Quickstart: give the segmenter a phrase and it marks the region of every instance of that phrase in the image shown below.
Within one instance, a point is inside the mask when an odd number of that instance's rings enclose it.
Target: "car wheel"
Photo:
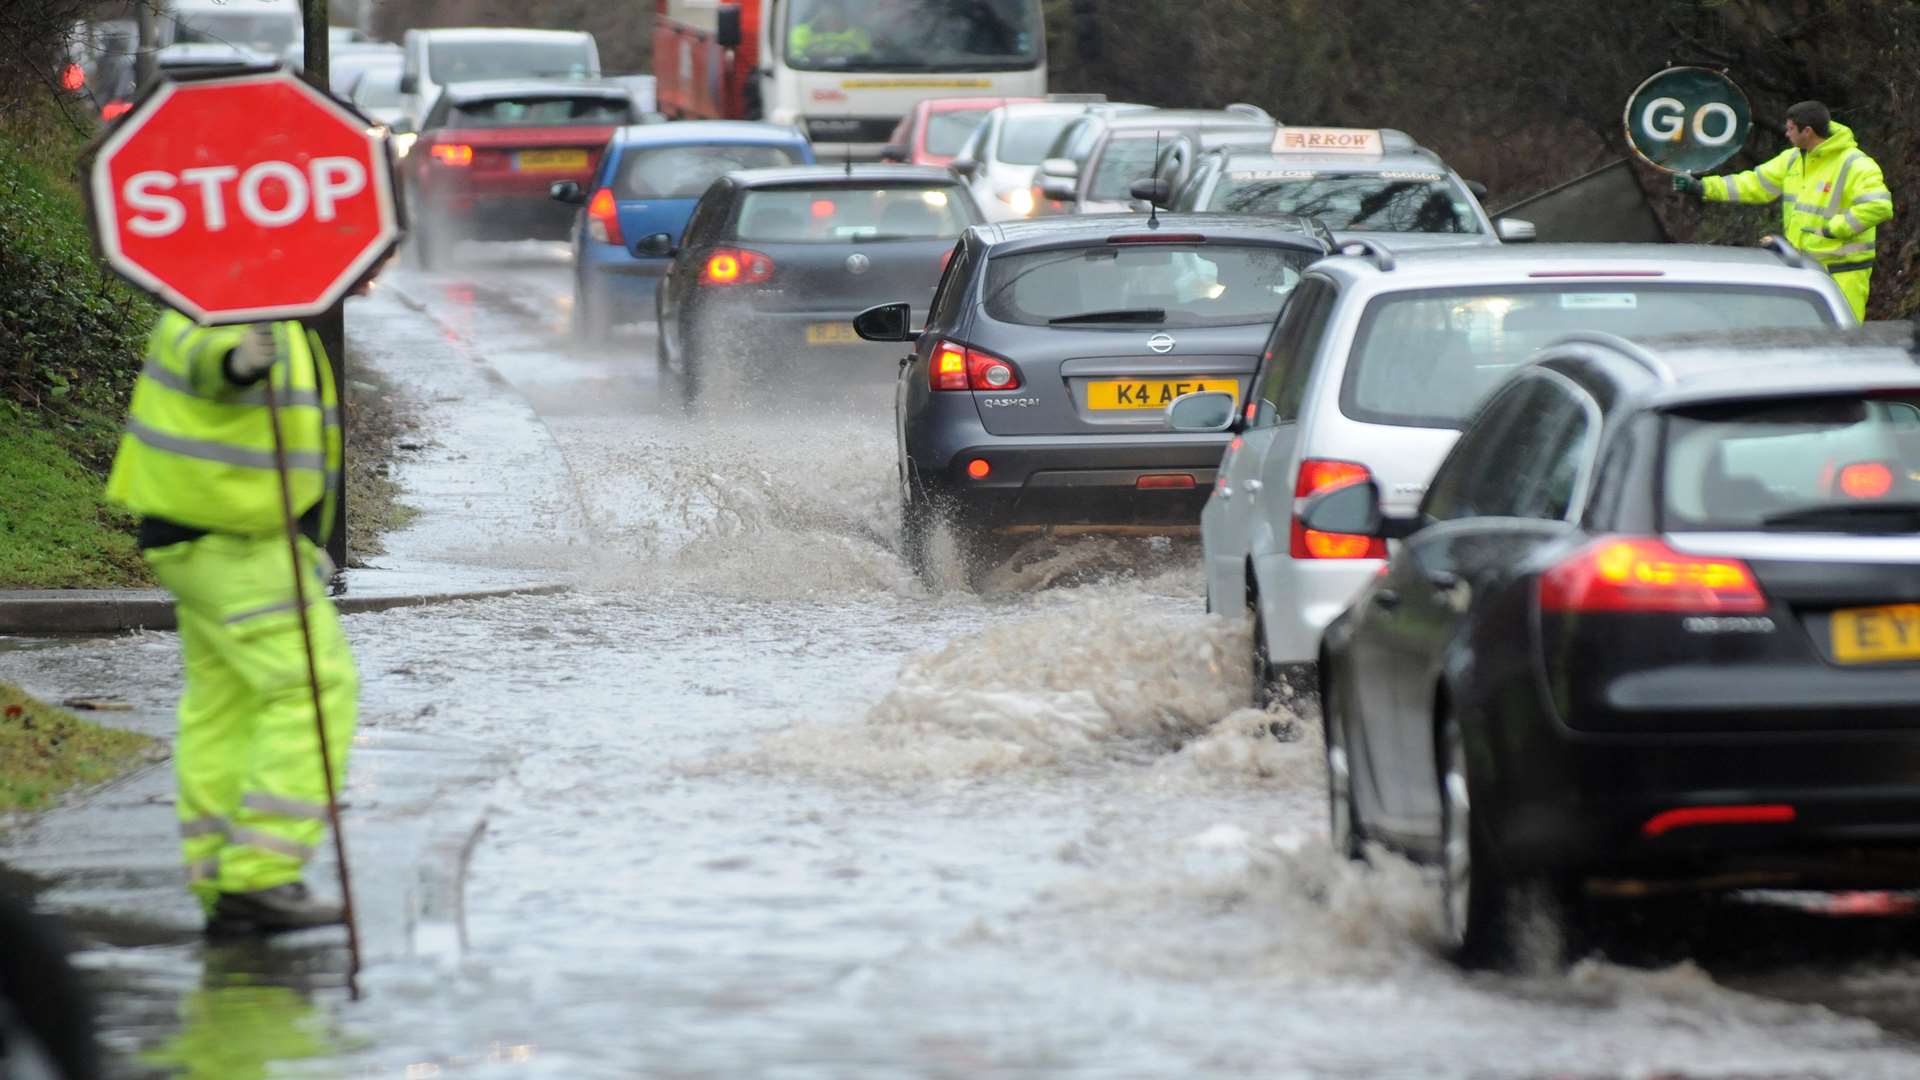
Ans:
[[[585,286],[583,282],[576,280],[574,294],[572,328],[576,339],[591,343],[602,343],[608,339],[610,332],[610,315],[604,300],[595,300],[591,289]]]
[[[682,408],[690,414],[697,408],[701,391],[701,367],[695,343],[688,338],[687,330],[683,327],[680,334],[680,343],[682,347],[677,354],[681,369],[678,375],[678,386]]]
[[[901,556],[908,567],[923,583],[934,585],[931,554],[933,534],[938,525],[938,515],[925,500],[917,499],[909,492],[902,495]]]
[[[1364,837],[1358,822],[1353,787],[1347,723],[1344,713],[1344,696],[1331,683],[1331,665],[1322,659],[1322,672],[1329,672],[1327,683],[1323,684],[1321,705],[1323,716],[1329,814],[1329,833],[1332,846],[1336,853],[1352,862],[1365,862]]]
[[[1261,614],[1256,593],[1249,592],[1249,601],[1252,608],[1253,630],[1252,659],[1252,701],[1255,708],[1265,710],[1288,699],[1286,680],[1281,670],[1272,662],[1263,618]]]

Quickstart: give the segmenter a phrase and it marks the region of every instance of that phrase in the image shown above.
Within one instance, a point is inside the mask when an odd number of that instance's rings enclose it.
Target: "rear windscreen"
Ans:
[[[1602,331],[1628,336],[1766,328],[1804,328],[1831,325],[1835,319],[1817,293],[1784,287],[1628,284],[1574,281],[1559,285],[1489,289],[1424,291],[1382,296],[1368,304],[1347,364],[1339,400],[1343,414],[1360,421],[1400,426],[1460,428],[1487,394],[1538,349],[1571,332]]]
[[[1732,403],[1678,412],[1666,417],[1662,484],[1663,528],[1668,531],[1764,530],[1775,531],[1847,531],[1912,534],[1920,531],[1920,391]]]
[[[622,153],[614,186],[616,197],[622,199],[666,198],[697,198],[717,179],[729,172],[744,169],[784,166],[799,163],[800,158],[795,148],[760,145],[687,145],[627,149]]]
[[[933,154],[950,157],[959,152],[986,114],[986,110],[968,110],[934,111],[929,114],[925,142],[926,151]]]
[[[1101,244],[1096,246],[1006,255],[994,258],[988,266],[984,301],[988,315],[1000,321],[1031,325],[1062,323],[1178,327],[1237,325],[1272,321],[1308,264],[1320,254],[1274,246],[1175,243]]]
[[[742,199],[736,235],[740,240],[787,243],[954,239],[973,222],[965,209],[968,194],[956,185],[889,184],[883,185],[749,190]]]
[[[564,97],[541,96],[488,99],[454,105],[447,126],[461,128],[503,128],[514,127],[627,125],[632,117],[629,102],[600,96]]]
[[[1280,170],[1229,171],[1214,189],[1204,209],[1243,213],[1277,212],[1315,217],[1334,231],[1473,233],[1482,232],[1464,190],[1456,187],[1443,173],[1389,172],[1333,174]]]

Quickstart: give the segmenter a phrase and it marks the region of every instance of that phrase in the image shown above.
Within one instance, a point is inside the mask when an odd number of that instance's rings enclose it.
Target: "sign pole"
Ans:
[[[306,328],[317,336],[332,368],[334,384],[339,390],[340,423],[343,441],[343,467],[335,483],[335,504],[337,508],[332,532],[321,541],[337,571],[329,588],[335,596],[345,592],[344,570],[348,566],[347,519],[350,510],[347,497],[344,442],[351,423],[350,394],[346,377],[344,326],[344,305],[337,305],[322,315],[306,320]],[[326,92],[330,83],[329,0],[303,0],[303,77],[318,89]]]

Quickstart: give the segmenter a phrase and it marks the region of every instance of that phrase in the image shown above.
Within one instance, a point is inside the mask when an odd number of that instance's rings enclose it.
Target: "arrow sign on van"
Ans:
[[[1623,119],[1629,144],[1637,156],[1667,172],[1703,173],[1724,164],[1744,147],[1751,129],[1751,109],[1745,93],[1725,74],[1702,67],[1675,67],[1659,72],[1642,83],[1629,98]]]

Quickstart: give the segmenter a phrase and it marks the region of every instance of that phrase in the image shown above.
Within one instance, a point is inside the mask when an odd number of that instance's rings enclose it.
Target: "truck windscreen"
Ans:
[[[787,11],[785,57],[790,67],[806,70],[964,71],[982,70],[1023,70],[1039,65],[1043,37],[1038,0],[793,0]]]

